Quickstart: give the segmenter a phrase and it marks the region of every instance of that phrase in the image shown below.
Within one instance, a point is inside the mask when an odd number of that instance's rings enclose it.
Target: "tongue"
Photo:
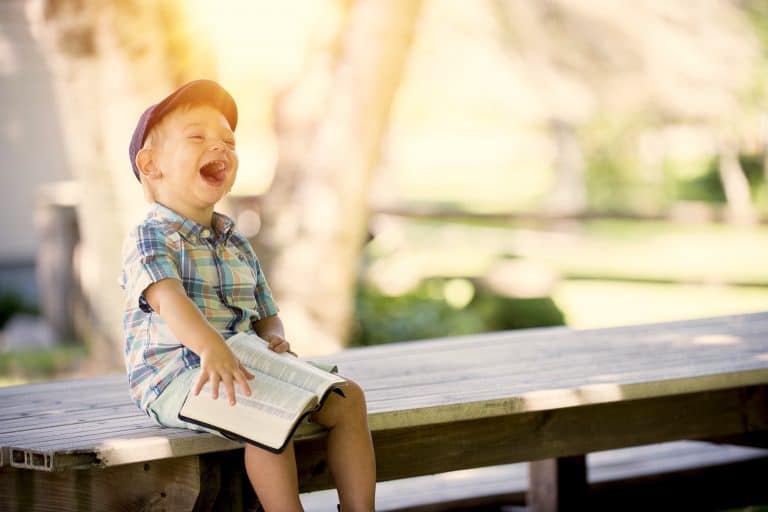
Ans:
[[[219,183],[225,179],[227,169],[225,163],[221,161],[213,161],[206,164],[200,169],[201,176],[208,182]]]

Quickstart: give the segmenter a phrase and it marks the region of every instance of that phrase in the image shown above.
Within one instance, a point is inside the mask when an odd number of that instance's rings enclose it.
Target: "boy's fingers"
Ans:
[[[235,373],[235,377],[236,379],[244,389],[245,394],[249,394],[250,390],[250,386],[248,385],[249,375],[251,379],[253,377],[241,364],[238,369]]]
[[[227,395],[228,401],[230,405],[235,405],[236,401],[233,381],[231,377],[227,375],[223,378],[223,382],[225,390]]]
[[[240,370],[245,377],[245,378],[249,380],[254,378],[255,377],[246,367],[241,364],[240,365]]]
[[[235,375],[236,375],[236,381],[240,386],[243,392],[246,396],[250,396],[251,394],[250,386],[248,384],[245,376],[242,371],[238,371]]]
[[[214,399],[218,399],[218,392],[219,388],[220,378],[217,374],[214,374],[210,379],[212,390],[212,398]]]
[[[207,381],[208,377],[207,373],[205,373],[201,372],[199,377],[197,380],[195,385],[193,389],[193,393],[196,397],[199,394],[202,388]]]

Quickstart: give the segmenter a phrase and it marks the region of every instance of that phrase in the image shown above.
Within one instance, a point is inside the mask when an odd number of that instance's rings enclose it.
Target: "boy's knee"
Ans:
[[[312,416],[310,420],[325,426],[330,427],[334,425],[343,417],[353,417],[358,416],[365,417],[367,413],[364,391],[355,381],[348,381],[341,387],[344,397],[332,393],[324,407]]]
[[[350,380],[341,388],[344,394],[350,408],[366,410],[366,403],[364,391],[356,382]]]

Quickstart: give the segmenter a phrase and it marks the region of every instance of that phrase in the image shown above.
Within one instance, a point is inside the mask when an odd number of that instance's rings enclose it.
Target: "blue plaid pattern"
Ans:
[[[255,333],[252,326],[253,321],[277,314],[277,310],[258,260],[249,242],[234,229],[234,221],[224,215],[215,212],[211,229],[183,217],[156,202],[143,222],[131,231],[124,242],[122,271],[119,282],[125,293],[126,301],[124,314],[125,358],[132,397],[143,411],[156,399],[173,379],[185,371],[200,365],[199,357],[177,340],[161,317],[155,313],[142,294],[150,284],[168,278],[180,280],[187,294],[197,305],[211,325],[227,338],[239,332]]]

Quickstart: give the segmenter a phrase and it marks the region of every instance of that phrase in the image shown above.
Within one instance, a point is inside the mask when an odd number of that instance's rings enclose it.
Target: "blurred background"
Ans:
[[[0,192],[2,239],[0,257],[0,385],[122,371],[122,293],[117,285],[123,236],[147,209],[127,157],[128,141],[141,112],[182,83],[197,78],[215,78],[234,95],[240,108],[238,184],[220,209],[234,217],[259,254],[294,347],[301,355],[326,354],[344,347],[548,325],[584,328],[679,319],[762,310],[768,297],[768,4],[763,0],[650,0],[630,3],[607,0],[284,0],[280,2],[244,0],[1,0],[0,5]]]

